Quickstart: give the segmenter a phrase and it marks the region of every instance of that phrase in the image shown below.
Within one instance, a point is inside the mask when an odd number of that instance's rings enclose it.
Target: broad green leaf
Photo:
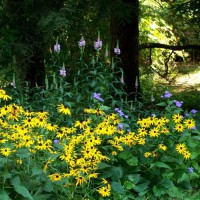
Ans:
[[[166,106],[166,103],[164,102],[162,102],[155,105],[162,106]]]
[[[14,186],[20,185],[21,182],[19,176],[17,176],[12,179],[11,180],[11,184]]]
[[[10,200],[10,199],[6,191],[2,189],[0,189],[0,200]]]
[[[123,186],[122,187],[121,183],[117,182],[111,182],[111,187],[112,189],[120,194],[124,194],[125,192]]]
[[[140,174],[131,174],[127,176],[129,177],[128,178],[132,183],[137,184],[139,182],[140,178]]]
[[[156,185],[156,186],[153,187],[153,192],[156,197],[160,197],[162,195],[166,193],[166,192],[163,188]]]
[[[174,186],[174,184],[172,180],[168,179],[163,179],[159,182],[159,186],[160,185],[165,188],[169,188]]]
[[[172,187],[167,190],[166,191],[170,197],[176,197],[180,199],[184,198],[183,197],[183,196],[182,192],[176,187],[174,186]]]
[[[138,164],[138,158],[136,157],[132,157],[127,160],[125,161],[131,166],[137,166]]]
[[[50,194],[39,194],[41,195],[37,195],[33,196],[33,199],[36,200],[47,200],[52,198],[49,198],[53,195]]]
[[[152,163],[150,166],[150,168],[156,167],[161,168],[171,169],[171,167],[166,164],[162,162],[154,162],[156,163]]]
[[[125,188],[129,190],[133,188],[134,186],[134,184],[133,183],[129,181],[125,181],[124,186]]]
[[[27,188],[21,185],[14,185],[14,187],[15,191],[24,197],[29,198],[27,199],[33,200],[33,198],[29,192]]]
[[[137,192],[139,193],[143,192],[148,188],[149,182],[150,181],[146,181],[146,182],[136,185],[135,185],[133,189]]]
[[[102,162],[98,165],[98,169],[103,169],[111,167],[111,166],[106,163]]]
[[[180,183],[184,181],[189,181],[189,177],[188,174],[185,173],[184,172],[180,178],[178,178],[177,183]]]
[[[124,151],[120,153],[119,153],[118,157],[123,159],[126,160],[130,158],[131,156],[132,158],[132,153],[129,151]]]
[[[191,174],[190,172],[189,178],[190,176],[190,180],[197,179],[199,178],[199,175],[197,173],[193,172]]]

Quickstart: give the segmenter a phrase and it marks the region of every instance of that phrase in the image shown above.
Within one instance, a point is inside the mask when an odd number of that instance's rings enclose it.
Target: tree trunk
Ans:
[[[115,0],[113,6],[111,17],[111,22],[110,26],[111,34],[111,54],[112,56],[113,49],[116,45],[116,41],[119,40],[119,47],[122,53],[118,56],[122,60],[121,66],[124,72],[124,79],[126,86],[125,90],[128,95],[128,100],[134,100],[140,96],[139,71],[139,18],[138,20],[139,12],[139,0]],[[124,19],[120,18],[119,13],[122,12],[121,8],[128,9],[130,12],[128,18]]]

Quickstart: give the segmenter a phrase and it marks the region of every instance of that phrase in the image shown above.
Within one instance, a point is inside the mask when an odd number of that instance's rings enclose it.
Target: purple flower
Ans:
[[[118,48],[114,48],[114,54],[115,52],[118,56],[121,52],[120,49],[117,47]]]
[[[189,117],[189,113],[188,115],[186,112],[185,117]]]
[[[179,108],[182,106],[183,102],[181,100],[180,102],[176,100],[172,101],[175,103],[176,107],[180,107]]]
[[[99,93],[93,93],[93,97],[98,100],[102,102],[104,101],[100,96],[102,95]]]
[[[57,139],[53,141],[55,143],[53,144],[58,144],[59,143],[59,139],[58,141]]]
[[[123,111],[118,108],[115,108],[115,110],[121,117],[125,115],[124,114]]]
[[[78,44],[79,44],[79,47],[85,47],[86,43],[85,39],[82,37]]]
[[[117,113],[120,109],[119,108],[115,108],[115,110]]]
[[[123,124],[119,123],[118,126],[119,131],[120,130],[123,129]]]
[[[123,115],[125,116],[123,117],[127,119],[129,116],[127,115]]]
[[[190,111],[192,114],[196,114],[197,112],[197,110],[193,109]]]
[[[60,51],[60,44],[56,43],[54,46],[54,52],[59,53]]]
[[[193,173],[194,169],[193,167],[189,167],[188,170],[189,173]]]
[[[166,92],[165,90],[164,95],[161,96],[161,98],[169,98],[173,95],[167,91]]]
[[[102,48],[102,40],[101,42],[99,38],[98,40],[94,42],[94,47],[97,51],[98,50]]]
[[[60,75],[64,77],[66,77],[66,70],[64,66],[63,66],[61,70],[58,71],[60,71]]]

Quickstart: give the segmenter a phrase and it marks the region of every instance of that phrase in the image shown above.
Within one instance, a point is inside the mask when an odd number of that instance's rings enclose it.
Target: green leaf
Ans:
[[[111,187],[112,189],[120,194],[124,194],[125,192],[123,186],[122,187],[121,183],[117,182],[111,182]]]
[[[166,164],[162,162],[154,162],[156,163],[151,163],[150,168],[156,167],[161,168],[171,169],[171,167]]]
[[[15,191],[24,197],[29,198],[27,199],[33,200],[33,198],[29,192],[27,188],[21,185],[14,185],[14,187]]]
[[[127,160],[125,161],[131,166],[137,166],[138,164],[138,158],[136,157],[132,157]]]
[[[163,188],[156,185],[157,186],[153,186],[153,192],[156,197],[160,197],[162,195],[166,193],[166,192]]]
[[[168,105],[164,102],[162,102],[155,105],[161,106],[165,106]]]
[[[120,153],[119,152],[118,157],[123,159],[126,160],[130,158],[131,156],[132,158],[132,153],[129,151],[124,151]]]
[[[98,165],[98,169],[103,169],[111,167],[111,166],[106,163],[102,162]]]
[[[43,200],[52,199],[50,197],[53,195],[49,194],[40,194],[42,195],[37,195],[33,196],[34,200]]]
[[[170,197],[176,197],[180,199],[183,198],[183,194],[182,193],[177,187],[174,186],[170,188],[166,191]]]
[[[131,174],[127,176],[129,177],[128,178],[132,183],[137,184],[139,182],[140,178],[140,174]]]
[[[189,181],[189,177],[188,174],[185,173],[184,172],[180,178],[178,178],[177,183],[180,183],[184,181]]]
[[[133,183],[129,181],[125,181],[124,186],[125,188],[129,190],[133,188],[134,186],[134,184]]]
[[[10,199],[6,191],[2,189],[0,189],[0,200],[10,200]]]
[[[11,180],[11,184],[14,186],[20,185],[21,182],[19,176],[17,176],[12,179]]]
[[[196,179],[200,177],[199,176],[197,173],[193,172],[191,174],[190,172],[189,178],[190,176],[190,180]]]
[[[165,188],[169,188],[174,186],[174,184],[172,180],[168,179],[163,179],[159,182],[159,186],[160,185]]]
[[[139,184],[133,187],[135,188],[133,188],[136,192],[140,192],[139,193],[143,192],[148,188],[149,182],[150,181],[146,181],[146,182]]]

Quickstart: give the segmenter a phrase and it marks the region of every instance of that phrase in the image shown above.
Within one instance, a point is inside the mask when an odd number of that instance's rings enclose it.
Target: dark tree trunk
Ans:
[[[113,6],[113,10],[111,14],[111,22],[110,26],[111,34],[111,52],[113,52],[113,48],[116,47],[116,41],[119,40],[119,46],[121,53],[119,56],[122,62],[121,64],[124,71],[124,79],[126,86],[126,91],[129,100],[134,100],[140,96],[139,71],[139,18],[138,20],[139,12],[139,0],[115,0]],[[130,11],[128,19],[120,19],[119,15],[121,7],[126,8]]]

